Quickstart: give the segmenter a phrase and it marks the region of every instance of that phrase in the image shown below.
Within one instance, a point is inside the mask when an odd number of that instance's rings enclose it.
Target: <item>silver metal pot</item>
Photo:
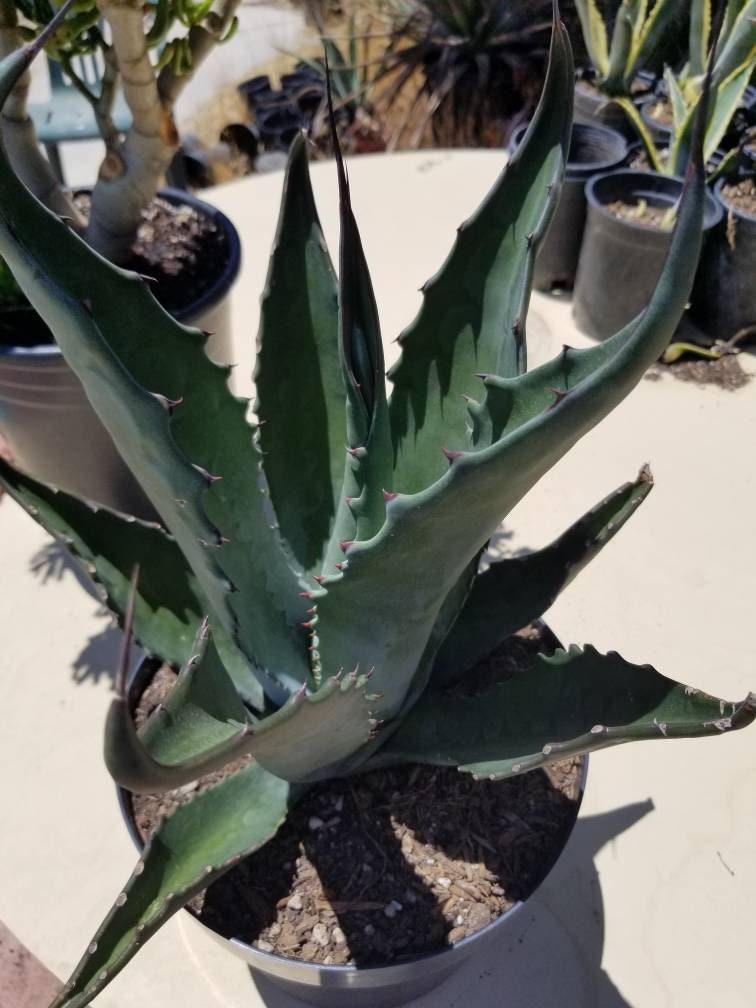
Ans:
[[[378,967],[327,966],[264,952],[237,939],[226,939],[187,912],[199,929],[250,967],[264,1000],[270,988],[277,988],[307,1004],[327,1008],[397,1008],[434,989],[450,976],[472,955],[476,955],[498,943],[504,949],[507,935],[518,926],[520,912],[527,901],[520,901],[504,914],[477,932],[445,948],[397,963]],[[551,871],[568,841],[582,802],[588,770],[588,755],[582,757],[580,784],[575,806],[573,822],[561,848],[545,868],[536,890]],[[138,850],[143,846],[133,820],[129,793],[118,788],[118,800],[127,829]],[[146,660],[138,667],[130,684],[133,699],[155,671],[155,661]]]

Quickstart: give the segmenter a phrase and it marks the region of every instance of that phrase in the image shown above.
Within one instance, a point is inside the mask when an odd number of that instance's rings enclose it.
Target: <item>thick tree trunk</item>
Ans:
[[[110,26],[113,47],[120,72],[125,99],[132,115],[132,125],[120,147],[108,150],[93,193],[90,222],[86,234],[89,244],[111,261],[118,263],[127,260],[144,210],[149,206],[180,143],[173,117],[174,105],[186,85],[229,26],[240,0],[226,0],[218,12],[210,12],[203,25],[196,25],[189,31],[188,40],[191,56],[191,72],[176,76],[168,65],[157,75],[150,59],[143,28],[143,5],[140,0],[98,0],[100,10]]]
[[[12,164],[21,179],[36,197],[58,215],[69,218],[78,226],[83,226],[83,221],[70,196],[60,185],[50,165],[40,150],[33,124],[27,113],[27,101],[31,75],[26,71],[10,94],[0,117],[3,140]],[[10,0],[0,0],[0,59],[22,46],[22,39],[18,30],[14,3]]]

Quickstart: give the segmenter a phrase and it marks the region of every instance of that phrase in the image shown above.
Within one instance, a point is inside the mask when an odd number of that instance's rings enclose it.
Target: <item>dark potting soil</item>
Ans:
[[[756,179],[749,177],[722,186],[721,195],[727,205],[752,216],[756,218]]]
[[[646,226],[650,226],[664,230],[671,230],[674,220],[669,207],[659,207],[650,205],[646,200],[628,202],[621,200],[617,200],[605,205],[606,210],[615,217]]]
[[[658,363],[646,373],[646,380],[657,381],[664,375],[669,374],[678,380],[694,383],[703,386],[712,385],[726,391],[736,391],[751,382],[751,376],[741,368],[738,356],[734,354],[726,354],[717,360],[698,360],[684,359],[668,364]]]
[[[213,220],[186,205],[177,206],[157,197],[145,213],[133,249],[133,255],[124,267],[150,277],[152,293],[168,312],[182,311],[215,284],[228,262],[229,252],[226,236]],[[28,304],[0,311],[0,344],[11,346],[30,346],[51,344],[53,339],[46,325]],[[75,199],[86,217],[89,206],[89,196],[81,194]]]
[[[273,839],[194,899],[189,908],[200,920],[227,938],[235,937],[268,952],[324,964],[378,965],[439,949],[484,927],[533,891],[556,858],[574,822],[579,791],[580,760],[572,759],[500,782],[478,781],[456,769],[409,765],[326,782],[311,788]],[[514,637],[463,678],[459,693],[474,692],[525,667],[537,652],[553,642],[532,629]],[[133,796],[134,821],[145,839],[159,819],[200,791],[222,778],[224,771],[162,796]],[[141,724],[172,686],[176,674],[163,667],[140,699],[135,719]]]

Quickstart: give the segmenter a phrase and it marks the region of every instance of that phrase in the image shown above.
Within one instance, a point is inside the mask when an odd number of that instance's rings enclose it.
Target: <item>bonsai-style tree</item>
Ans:
[[[54,212],[69,219],[93,248],[115,263],[127,260],[144,210],[150,203],[179,144],[173,113],[178,98],[214,46],[230,37],[236,26],[237,0],[76,0],[61,26],[45,47],[48,57],[57,61],[91,105],[106,150],[92,195],[89,219],[85,221],[40,150],[27,107],[29,76],[25,73],[14,88],[1,114],[2,136],[14,166],[30,190]],[[48,0],[0,0],[0,56],[7,55],[35,36],[52,18],[56,10]],[[95,90],[75,73],[74,62],[76,55],[101,54],[104,70]],[[116,127],[112,111],[120,87],[131,116],[131,125],[122,135]]]

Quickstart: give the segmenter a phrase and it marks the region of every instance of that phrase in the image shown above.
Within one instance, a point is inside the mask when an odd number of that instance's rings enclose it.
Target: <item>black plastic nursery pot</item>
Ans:
[[[620,133],[607,127],[575,123],[572,130],[569,152],[559,201],[547,233],[535,260],[533,279],[533,286],[539,291],[550,291],[554,289],[571,290],[574,283],[586,217],[585,182],[594,175],[616,169],[625,163],[628,151],[627,141]],[[515,149],[524,136],[528,126],[522,126],[513,134],[510,149]]]
[[[726,341],[744,330],[753,329],[756,336],[756,216],[732,204],[724,190],[733,179],[722,178],[714,186],[714,197],[722,209],[722,218],[710,237],[704,252],[693,298],[693,317],[711,338]]]
[[[620,330],[646,307],[659,277],[671,239],[671,230],[616,216],[609,207],[617,202],[633,205],[644,201],[649,207],[673,208],[682,193],[682,179],[650,172],[621,170],[596,176],[585,187],[588,210],[573,296],[573,314],[579,329],[594,338],[604,339]],[[709,233],[722,217],[721,207],[711,194],[707,193],[704,215],[704,232]]]
[[[38,479],[76,495],[140,517],[154,518],[154,511],[118,453],[110,437],[91,406],[80,383],[39,317],[30,309],[20,309],[0,315],[0,430],[16,465]],[[180,321],[213,333],[208,343],[208,354],[220,363],[231,363],[230,304],[228,294],[240,270],[241,248],[238,233],[229,219],[216,208],[180,190],[162,190],[158,195],[176,205],[188,205],[212,219],[225,237],[228,257],[214,282],[173,316]]]
[[[639,113],[651,136],[656,146],[668,147],[672,136],[672,126],[662,121],[651,113],[660,104],[665,102],[664,97],[650,96],[637,103]]]
[[[386,965],[369,967],[325,965],[263,951],[243,941],[224,937],[199,920],[192,912],[184,911],[202,932],[250,967],[264,996],[267,988],[273,986],[304,1003],[322,1008],[398,1008],[436,988],[470,958],[498,946],[504,956],[522,928],[523,909],[528,901],[521,900],[492,922],[478,931],[437,951],[409,958]],[[550,861],[543,866],[538,884],[530,894],[529,899],[552,871],[568,842],[582,802],[587,777],[589,757],[584,754],[580,760],[577,795],[574,800],[573,816],[560,846]],[[161,664],[157,659],[146,659],[134,670],[129,687],[130,705],[135,708],[139,697]],[[118,787],[117,794],[124,821],[137,850],[141,851],[144,844],[135,824],[130,794]],[[547,631],[556,648],[559,642]]]

